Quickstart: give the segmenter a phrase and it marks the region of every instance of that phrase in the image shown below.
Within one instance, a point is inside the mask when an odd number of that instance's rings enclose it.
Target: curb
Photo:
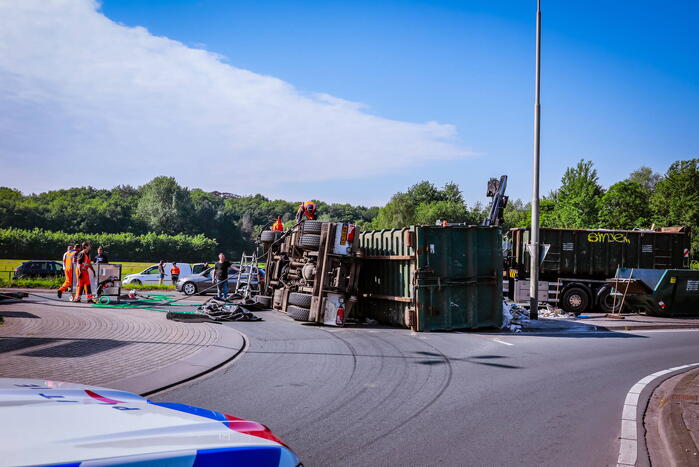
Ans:
[[[603,330],[615,331],[618,330],[651,330],[674,329],[699,329],[699,324],[660,324],[656,325],[641,325],[619,326],[597,326],[598,329]]]
[[[538,328],[530,329],[524,329],[521,334],[563,333],[605,332],[626,331],[659,330],[686,329],[699,329],[699,324],[659,324],[657,325],[638,325],[616,326],[607,326],[591,325],[587,327],[551,328],[551,329]]]
[[[147,396],[202,376],[220,367],[233,360],[247,348],[247,341],[243,334],[231,327],[210,323],[203,323],[209,326],[216,326],[219,333],[219,340],[213,345],[201,350],[194,354],[152,371],[105,383],[103,386]]]
[[[624,402],[621,420],[621,429],[619,439],[619,453],[617,463],[617,467],[635,466],[638,460],[639,443],[645,448],[645,429],[643,425],[643,417],[651,394],[660,383],[670,377],[683,371],[699,366],[699,362],[679,366],[653,373],[641,379],[631,387],[627,394]]]

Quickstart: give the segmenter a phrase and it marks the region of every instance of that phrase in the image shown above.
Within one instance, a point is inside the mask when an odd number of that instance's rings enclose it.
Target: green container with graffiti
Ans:
[[[687,228],[679,227],[664,231],[642,230],[564,229],[544,228],[540,229],[540,242],[550,247],[541,266],[540,279],[547,281],[556,281],[562,278],[602,280],[613,277],[618,268],[668,269],[689,267],[690,232]],[[508,260],[510,268],[517,271],[517,278],[528,278],[530,265],[527,245],[530,241],[530,232],[528,228],[516,228],[510,230],[511,248]]]
[[[502,323],[502,235],[499,228],[480,226],[413,226],[408,228],[361,232],[359,242],[363,252],[362,267],[359,281],[360,301],[357,310],[362,315],[387,324],[408,327],[416,331],[426,331],[496,327]]]

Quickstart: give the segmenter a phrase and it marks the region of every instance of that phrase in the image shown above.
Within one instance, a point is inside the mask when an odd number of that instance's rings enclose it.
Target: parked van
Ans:
[[[160,278],[158,264],[155,264],[138,273],[125,276],[122,281],[122,285],[133,284],[137,285],[142,284],[159,284]],[[188,276],[193,274],[192,267],[189,263],[178,263],[177,264],[180,269],[180,277]],[[163,282],[165,284],[172,285],[172,279],[170,273],[172,267],[172,263],[165,263],[164,267],[165,275]]]

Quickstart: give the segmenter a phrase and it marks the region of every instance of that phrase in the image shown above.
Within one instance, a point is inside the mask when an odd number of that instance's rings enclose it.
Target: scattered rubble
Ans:
[[[521,306],[503,301],[503,321],[501,329],[507,329],[513,332],[521,332],[524,324],[530,319],[529,311],[522,307]]]

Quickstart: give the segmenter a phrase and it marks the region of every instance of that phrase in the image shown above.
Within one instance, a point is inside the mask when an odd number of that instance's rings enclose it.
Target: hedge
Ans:
[[[98,246],[103,246],[111,262],[127,261],[150,262],[164,261],[197,262],[213,261],[217,252],[217,242],[202,235],[195,236],[154,234],[136,235],[130,233],[108,234],[67,233],[58,231],[50,231],[38,229],[28,230],[10,228],[0,230],[0,257],[5,258],[40,259],[61,258],[68,244],[90,242],[95,253]]]

